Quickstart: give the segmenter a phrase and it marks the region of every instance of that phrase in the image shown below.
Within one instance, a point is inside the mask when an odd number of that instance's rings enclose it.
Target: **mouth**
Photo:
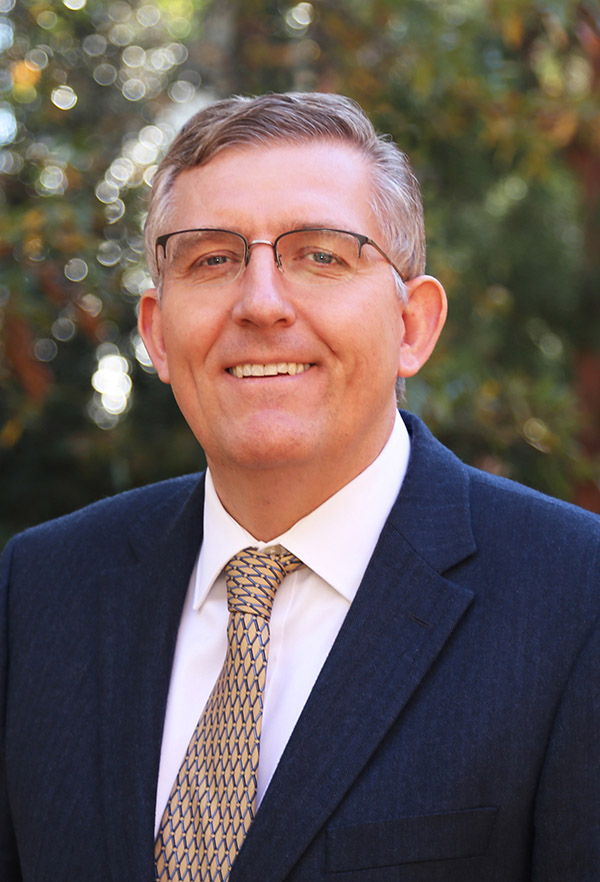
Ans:
[[[271,377],[281,375],[287,375],[294,376],[308,370],[312,365],[308,363],[279,362],[281,363],[272,363],[262,364],[247,363],[227,368],[227,372],[236,378],[259,377]]]

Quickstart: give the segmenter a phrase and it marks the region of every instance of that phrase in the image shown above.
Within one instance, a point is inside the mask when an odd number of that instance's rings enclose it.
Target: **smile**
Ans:
[[[307,370],[311,367],[311,363],[290,363],[249,364],[237,365],[228,369],[226,371],[237,378],[270,376],[285,375],[295,375],[303,372]]]

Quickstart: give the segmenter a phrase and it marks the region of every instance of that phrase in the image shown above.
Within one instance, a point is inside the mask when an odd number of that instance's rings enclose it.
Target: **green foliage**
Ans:
[[[450,319],[438,350],[422,374],[408,384],[408,403],[465,459],[567,498],[581,499],[580,487],[600,487],[600,402],[593,389],[600,384],[598,269],[600,260],[600,43],[598,2],[499,0],[324,0],[285,4],[256,0],[206,4],[200,0],[0,0],[0,182],[0,383],[0,476],[3,504],[0,542],[16,529],[73,508],[111,492],[202,466],[202,455],[165,389],[155,378],[134,330],[136,298],[148,283],[141,236],[148,185],[155,165],[177,127],[201,103],[226,94],[298,89],[334,90],[351,95],[411,155],[423,187],[429,242],[429,270],[440,277],[450,293]]]

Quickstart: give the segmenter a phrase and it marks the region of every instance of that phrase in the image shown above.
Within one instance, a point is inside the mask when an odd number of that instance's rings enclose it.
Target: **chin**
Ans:
[[[314,458],[317,453],[311,440],[315,437],[309,432],[299,431],[297,427],[288,426],[285,432],[281,428],[260,426],[224,439],[214,459],[225,467],[235,465],[239,468],[256,469],[273,469],[299,465]]]
[[[237,449],[232,456],[226,457],[225,461],[229,463],[235,462],[240,467],[255,470],[263,469],[267,470],[300,466],[304,462],[310,459],[310,454],[306,453],[296,442],[283,443],[274,440],[268,444],[256,444],[245,446],[241,449]]]

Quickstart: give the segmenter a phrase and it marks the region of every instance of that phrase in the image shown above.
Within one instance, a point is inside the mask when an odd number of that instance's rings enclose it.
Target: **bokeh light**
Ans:
[[[17,123],[12,108],[7,105],[0,105],[0,145],[10,144],[15,139],[17,132]]]
[[[130,399],[132,388],[132,382],[129,374],[130,366],[129,360],[122,356],[117,346],[113,344],[102,344],[97,351],[97,368],[92,377],[91,384],[95,391],[88,406],[88,414],[99,427],[105,429],[113,428],[130,405]]]
[[[52,91],[51,96],[52,101],[60,110],[70,110],[76,105],[78,98],[74,90],[69,85],[61,85]]]

